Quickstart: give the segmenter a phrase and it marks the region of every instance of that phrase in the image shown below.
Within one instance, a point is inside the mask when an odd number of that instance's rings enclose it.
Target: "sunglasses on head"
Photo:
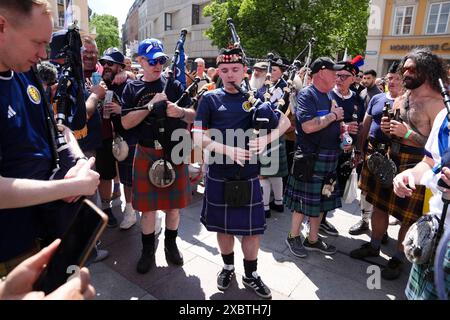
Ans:
[[[110,61],[103,60],[99,63],[103,66],[108,65],[110,67],[111,67],[115,64],[114,63]]]
[[[158,63],[162,65],[166,64],[167,60],[168,61],[167,57],[163,56],[155,59],[148,59],[147,61],[150,66],[154,66],[158,64]]]

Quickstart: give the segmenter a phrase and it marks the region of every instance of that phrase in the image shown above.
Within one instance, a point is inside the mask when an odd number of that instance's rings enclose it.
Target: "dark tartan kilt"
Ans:
[[[228,234],[248,236],[262,234],[266,228],[266,224],[260,183],[258,177],[254,177],[249,179],[252,183],[251,200],[249,205],[241,207],[231,207],[224,203],[224,179],[214,178],[207,174],[205,184],[205,195],[201,215],[201,221],[208,231],[217,232]]]
[[[287,184],[284,196],[284,203],[289,209],[311,217],[319,217],[321,212],[331,211],[342,206],[341,202],[339,186],[337,183],[330,197],[322,196],[322,190],[325,178],[329,174],[336,172],[336,169],[338,161],[339,151],[335,150],[321,150],[314,166],[314,174],[311,182],[304,182],[297,179],[290,175]]]
[[[369,142],[367,154],[363,167],[359,184],[360,189],[366,193],[366,200],[374,206],[384,212],[395,217],[405,225],[410,225],[419,219],[422,215],[425,191],[425,186],[416,185],[416,189],[410,197],[401,198],[395,195],[392,184],[390,187],[383,187],[373,175],[369,172],[367,165],[367,158],[374,150],[372,145]],[[414,154],[405,152],[408,150],[401,150],[398,156],[390,155],[396,165],[399,173],[413,167],[422,160],[424,155],[420,153],[421,148],[413,148],[417,150]]]
[[[188,168],[186,164],[174,165],[176,176],[174,184],[166,188],[159,188],[154,186],[149,179],[148,172],[152,164],[163,156],[162,150],[157,150],[137,145],[133,165],[133,187],[132,200],[133,208],[139,211],[144,212],[159,210],[163,210],[178,209],[186,207],[189,203],[192,197],[191,188],[189,178]]]
[[[288,166],[285,140],[284,136],[279,139],[278,150],[278,157],[275,159],[271,159],[270,156],[271,155],[270,150],[268,153],[264,152],[260,157],[262,163],[261,168],[260,175],[266,177],[284,177],[288,175]]]
[[[128,187],[132,187],[133,169],[133,164],[136,146],[136,144],[132,144],[134,145],[129,145],[129,151],[128,155],[126,159],[118,162],[120,181],[123,185]]]

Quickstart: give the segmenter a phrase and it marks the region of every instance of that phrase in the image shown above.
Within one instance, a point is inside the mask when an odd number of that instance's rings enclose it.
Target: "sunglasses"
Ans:
[[[102,66],[109,65],[107,66],[111,67],[115,64],[113,62],[109,61],[102,60],[100,63]]]
[[[162,65],[166,64],[168,60],[168,58],[164,56],[154,59],[147,59],[148,64],[151,66],[156,66],[158,63]]]
[[[343,81],[344,81],[351,77],[353,75],[338,74],[337,73],[336,77]]]
[[[402,67],[401,71],[403,75],[406,71],[410,71],[408,72],[414,74],[416,73],[416,68],[411,66],[412,67]]]

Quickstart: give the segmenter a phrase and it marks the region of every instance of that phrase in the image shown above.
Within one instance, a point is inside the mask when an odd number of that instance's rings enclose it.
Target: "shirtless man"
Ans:
[[[399,115],[389,121],[389,117],[383,117],[381,123],[381,130],[392,139],[389,151],[390,158],[395,162],[398,172],[402,172],[420,162],[426,153],[424,147],[431,130],[435,117],[444,107],[439,89],[438,78],[446,74],[442,61],[428,49],[418,48],[407,54],[400,63],[399,70],[406,92],[395,100],[393,108],[395,114]],[[419,186],[409,194],[410,198],[400,198],[394,194],[392,185],[387,188],[383,187],[377,182],[373,187],[379,196],[372,196],[368,194],[366,198],[368,202],[373,204],[374,208],[372,219],[372,230],[371,242],[366,244],[350,253],[352,258],[363,258],[379,255],[381,240],[388,227],[389,215],[392,215],[402,222],[398,235],[397,251],[389,261],[387,267],[380,273],[384,279],[391,280],[397,279],[401,275],[403,252],[402,242],[410,225],[422,216],[425,187]]]

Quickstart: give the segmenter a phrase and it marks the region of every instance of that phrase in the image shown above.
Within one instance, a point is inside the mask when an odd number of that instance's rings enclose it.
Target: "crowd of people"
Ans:
[[[155,244],[163,211],[165,216],[164,251],[168,262],[181,267],[185,262],[177,243],[181,209],[189,206],[192,196],[189,166],[200,161],[205,189],[200,220],[207,230],[216,233],[223,266],[217,277],[217,288],[222,291],[228,289],[235,274],[234,248],[235,236],[241,236],[244,271],[242,283],[263,299],[273,296],[257,271],[259,244],[274,212],[292,211],[291,225],[284,241],[294,257],[304,258],[315,251],[328,255],[336,253],[337,247],[326,243],[320,233],[336,236],[340,233],[326,218],[328,213],[342,206],[353,171],[357,172],[360,197],[361,220],[348,231],[352,236],[362,234],[371,229],[371,241],[350,252],[350,258],[363,259],[379,255],[392,216],[400,226],[396,250],[381,274],[384,279],[396,280],[407,265],[403,244],[408,229],[424,215],[425,186],[432,190],[429,215],[440,216],[443,205],[441,197],[450,191],[436,186],[439,177],[450,186],[450,170],[443,161],[449,139],[447,112],[438,79],[449,85],[449,67],[428,49],[418,47],[391,65],[386,75],[378,79],[375,70],[363,71],[352,61],[334,61],[328,57],[319,57],[308,66],[297,70],[285,58],[274,56],[253,65],[250,72],[242,48],[221,49],[214,67],[207,68],[203,58],[195,58],[195,70],[186,70],[186,88],[172,73],[169,56],[160,40],[151,37],[140,42],[135,59],[141,68],[134,71],[131,60],[114,47],[99,53],[95,40],[88,36],[80,37],[80,67],[68,68],[67,47],[70,30],[62,30],[52,34],[51,8],[46,0],[5,0],[0,3],[0,228],[0,299],[92,299],[95,295],[87,268],[49,295],[33,291],[33,285],[59,244],[73,217],[72,205],[82,197],[89,197],[108,217],[108,227],[128,230],[140,220],[142,248],[135,270],[141,274],[149,273],[155,264]],[[438,295],[423,266],[413,263],[406,293],[408,299],[433,299]],[[55,169],[62,151],[69,153],[67,170],[58,178]],[[96,245],[87,265],[107,259],[109,253]],[[120,205],[121,183],[126,203],[121,218],[114,215],[112,208]],[[201,159],[191,157],[195,148],[201,150]],[[448,270],[450,254],[447,250],[444,268]],[[194,81],[198,90],[185,91]],[[292,81],[288,81],[289,72],[296,72]],[[60,80],[69,77],[68,87]]]

